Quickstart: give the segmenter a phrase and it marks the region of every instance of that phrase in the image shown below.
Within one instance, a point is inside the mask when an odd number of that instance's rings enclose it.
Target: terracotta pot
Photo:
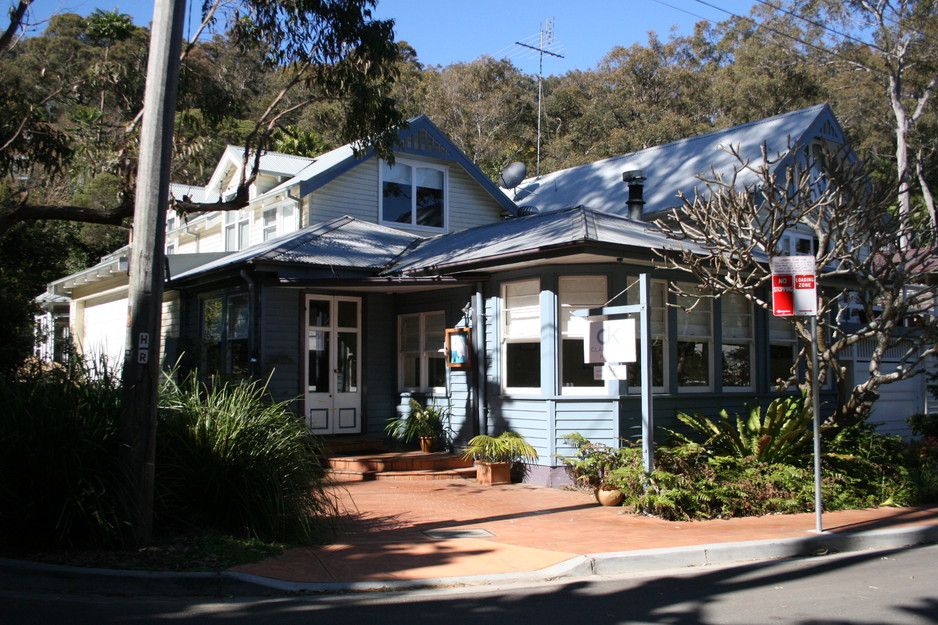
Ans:
[[[511,484],[511,462],[501,462],[495,463],[476,460],[475,464],[477,473],[477,484],[484,485]]]
[[[433,437],[423,437],[419,437],[419,439],[421,452],[432,452],[436,451],[437,438]]]
[[[594,493],[598,503],[604,506],[617,506],[621,505],[624,499],[624,494],[621,490],[603,486],[601,486],[595,489]]]

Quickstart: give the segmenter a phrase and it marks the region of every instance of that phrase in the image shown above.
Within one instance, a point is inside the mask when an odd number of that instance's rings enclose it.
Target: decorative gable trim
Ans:
[[[428,128],[419,128],[414,132],[410,133],[401,137],[402,150],[413,153],[418,153],[433,156],[451,158],[452,154],[430,131]]]

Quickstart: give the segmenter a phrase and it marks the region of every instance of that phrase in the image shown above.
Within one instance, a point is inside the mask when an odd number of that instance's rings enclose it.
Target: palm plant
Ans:
[[[387,434],[392,438],[404,443],[408,443],[415,439],[428,438],[439,439],[444,437],[448,430],[449,408],[429,403],[424,405],[412,397],[409,401],[409,413],[405,415],[398,415],[389,419],[386,428]]]
[[[516,462],[525,459],[537,459],[538,455],[536,449],[527,442],[520,434],[508,430],[496,437],[485,435],[479,435],[471,439],[464,451],[463,458],[486,462]]]
[[[703,438],[699,443],[715,455],[741,458],[750,457],[769,463],[783,463],[808,455],[812,437],[812,411],[803,393],[800,397],[780,397],[773,400],[764,411],[757,405],[748,409],[748,414],[740,414],[732,418],[724,409],[720,413],[720,419],[714,420],[699,414],[691,416],[685,413],[678,413],[677,418]],[[685,443],[694,442],[682,435],[675,435]]]

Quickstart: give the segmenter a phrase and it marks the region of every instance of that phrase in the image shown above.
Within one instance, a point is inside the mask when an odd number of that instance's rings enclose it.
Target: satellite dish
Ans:
[[[514,189],[525,179],[527,171],[524,163],[515,161],[509,164],[503,168],[499,176],[498,181],[499,186],[506,189]]]

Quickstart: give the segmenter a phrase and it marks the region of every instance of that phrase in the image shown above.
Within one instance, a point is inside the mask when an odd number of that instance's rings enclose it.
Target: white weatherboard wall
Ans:
[[[83,332],[79,335],[80,349],[86,356],[96,360],[100,357],[106,358],[109,369],[116,370],[123,364],[127,325],[128,302],[125,296],[123,294],[114,296],[85,300],[81,316]]]

